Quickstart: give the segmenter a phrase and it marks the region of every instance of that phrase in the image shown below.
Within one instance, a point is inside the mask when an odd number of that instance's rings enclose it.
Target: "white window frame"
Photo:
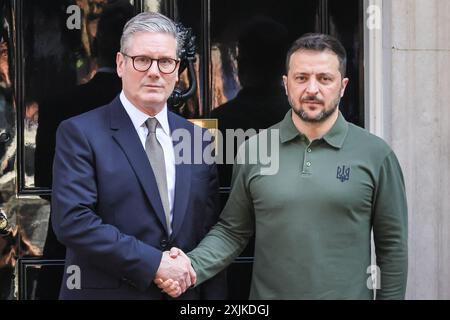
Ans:
[[[364,124],[366,129],[372,133],[389,141],[390,135],[389,121],[388,115],[389,105],[391,73],[390,64],[390,48],[384,44],[389,44],[389,35],[387,32],[390,28],[389,0],[364,0],[364,58],[365,114]],[[377,11],[379,22],[374,29],[374,11]]]

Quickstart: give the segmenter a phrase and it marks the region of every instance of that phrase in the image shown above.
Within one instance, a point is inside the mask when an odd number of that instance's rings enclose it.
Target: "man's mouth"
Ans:
[[[312,104],[321,105],[324,104],[320,101],[314,100],[302,100],[302,103],[307,104]]]

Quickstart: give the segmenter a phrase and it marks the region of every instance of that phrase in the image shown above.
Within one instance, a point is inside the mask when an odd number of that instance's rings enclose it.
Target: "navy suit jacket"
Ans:
[[[218,219],[218,187],[217,170],[215,164],[192,164],[184,163],[176,165],[176,183],[171,236],[167,233],[164,213],[152,168],[134,126],[117,96],[110,104],[69,119],[61,123],[57,131],[56,150],[53,169],[52,218],[55,235],[67,247],[65,271],[60,294],[60,299],[163,299],[168,297],[152,282],[160,263],[162,252],[176,246],[187,252],[195,247]],[[179,298],[188,299],[226,299],[226,274],[220,274],[203,285],[190,289]],[[170,129],[185,128],[194,138],[194,125],[169,111],[168,118]],[[75,284],[76,268],[80,271],[81,289],[71,288],[68,283]],[[209,142],[201,144],[203,151]],[[193,157],[193,142],[192,138],[191,144]]]

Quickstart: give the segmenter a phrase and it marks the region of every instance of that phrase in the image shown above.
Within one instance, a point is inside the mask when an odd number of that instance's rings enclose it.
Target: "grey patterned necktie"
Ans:
[[[145,150],[149,160],[155,176],[159,192],[165,215],[166,220],[166,224],[168,228],[169,234],[171,233],[170,218],[170,209],[168,195],[167,184],[166,169],[165,164],[164,153],[162,147],[158,141],[156,137],[156,128],[159,121],[155,118],[147,118],[146,125],[149,131],[146,139],[145,146]]]

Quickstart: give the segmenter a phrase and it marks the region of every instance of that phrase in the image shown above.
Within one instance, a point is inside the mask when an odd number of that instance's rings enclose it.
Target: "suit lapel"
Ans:
[[[167,230],[165,219],[165,216],[160,198],[158,189],[154,174],[144,149],[143,148],[138,135],[129,117],[121,103],[118,95],[112,103],[111,101],[111,126],[113,139],[117,142],[125,154],[147,196],[163,227]]]
[[[188,203],[189,199],[191,184],[191,164],[180,163],[182,164],[176,164],[176,169],[175,191],[173,211],[172,232],[171,238],[173,239],[179,231],[185,216]],[[191,133],[191,140],[193,137],[192,132],[186,124],[184,119],[180,118],[171,112],[168,112],[168,119],[171,132],[176,129],[183,128],[187,130]],[[177,144],[174,142],[174,146]]]

